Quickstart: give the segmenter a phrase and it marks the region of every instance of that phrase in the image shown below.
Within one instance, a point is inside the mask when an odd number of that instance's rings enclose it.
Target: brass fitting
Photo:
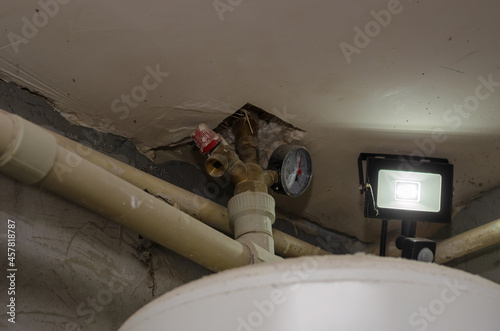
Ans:
[[[246,174],[245,179],[241,181],[237,183],[236,182],[235,195],[240,193],[250,191],[257,192],[261,192],[268,193],[268,186],[264,183],[264,179],[262,168],[258,165],[254,163],[248,163],[244,165],[246,169]]]
[[[259,165],[254,163],[243,163],[235,152],[231,150],[225,141],[222,141],[213,151],[209,156],[205,163],[205,169],[211,176],[218,177],[222,176],[226,172],[230,175],[231,181],[236,185],[235,194],[250,191],[267,193],[269,186],[276,182],[277,178],[277,173],[274,171],[263,171]]]
[[[233,129],[235,136],[236,154],[222,137],[209,129],[204,125],[200,125],[192,136],[202,153],[209,155],[205,163],[205,169],[211,176],[219,177],[227,172],[235,186],[234,197],[229,200],[228,207],[230,222],[235,234],[236,239],[250,243],[249,247],[263,249],[274,254],[274,242],[272,228],[275,218],[275,201],[268,193],[268,187],[277,182],[279,174],[275,171],[263,170],[258,164],[258,152],[257,115],[244,111],[244,115],[233,122]]]
[[[252,112],[244,111],[244,115],[233,121],[233,129],[235,136],[235,143],[237,153],[233,151],[227,142],[219,135],[208,129],[206,125],[202,125],[193,133],[193,137],[197,142],[203,153],[209,154],[204,166],[207,173],[214,177],[220,177],[226,172],[230,175],[231,181],[236,185],[235,194],[249,191],[254,192],[262,192],[267,193],[269,187],[278,181],[278,174],[276,171],[264,170],[258,165],[258,147],[259,143],[258,138],[258,115]],[[210,144],[215,146],[210,148]]]
[[[221,177],[227,170],[229,166],[229,161],[225,155],[221,153],[215,153],[211,154],[207,159],[205,163],[205,169],[210,176],[215,177]]]
[[[232,126],[235,137],[235,143],[236,151],[244,163],[251,163],[258,164],[258,150],[259,146],[258,135],[258,117],[256,113],[244,111],[244,116],[234,121]]]

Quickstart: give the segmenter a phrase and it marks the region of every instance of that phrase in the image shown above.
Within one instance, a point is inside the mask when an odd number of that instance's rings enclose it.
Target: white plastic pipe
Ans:
[[[253,255],[249,248],[217,231],[175,208],[81,157],[75,153],[57,145],[56,140],[44,130],[14,115],[8,115],[0,112],[0,132],[9,132],[9,134],[0,134],[0,171],[26,184],[38,184],[51,191],[135,231],[152,240],[214,271],[218,271],[249,264],[253,260],[273,261],[279,258],[262,249],[252,247]],[[25,128],[19,132],[15,130],[20,127]]]
[[[235,234],[235,238],[239,240],[244,239],[251,241],[270,252],[274,254],[274,242],[272,234],[272,225],[275,220],[275,201],[268,193],[248,191],[237,194],[229,200],[228,209],[230,217],[230,221],[233,226]]]

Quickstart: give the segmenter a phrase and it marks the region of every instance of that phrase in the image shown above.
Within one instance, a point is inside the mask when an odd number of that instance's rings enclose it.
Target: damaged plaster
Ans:
[[[258,151],[259,164],[263,169],[267,169],[267,165],[271,155],[276,148],[283,144],[302,144],[301,142],[307,133],[303,130],[294,126],[272,114],[249,103],[247,103],[233,114],[222,121],[214,130],[223,136],[226,142],[234,147],[235,136],[232,127],[233,120],[245,115],[247,111],[258,115],[258,120],[257,127],[252,129],[258,132],[258,141],[259,142]]]

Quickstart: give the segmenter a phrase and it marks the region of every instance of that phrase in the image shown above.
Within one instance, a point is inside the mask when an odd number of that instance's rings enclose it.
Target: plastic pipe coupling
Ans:
[[[27,121],[16,115],[8,114],[0,112],[0,172],[5,174],[25,184],[34,184],[39,182],[50,172],[54,165],[57,153],[58,147],[55,137],[40,127]]]
[[[236,195],[230,199],[228,205],[229,219],[235,235],[235,239],[248,240],[263,248],[274,255],[274,242],[272,234],[272,225],[275,220],[275,201],[268,193],[247,191]]]

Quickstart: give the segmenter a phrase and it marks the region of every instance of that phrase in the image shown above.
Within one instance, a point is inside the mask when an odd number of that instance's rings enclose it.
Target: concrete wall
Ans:
[[[138,234],[121,227],[116,224],[60,198],[42,191],[38,188],[23,185],[0,174],[0,197],[1,269],[7,270],[7,220],[15,221],[16,243],[16,254],[15,265],[17,269],[15,282],[16,326],[9,324],[4,313],[0,321],[0,329],[17,330],[113,330],[118,328],[131,314],[156,297],[171,289],[210,273],[206,269],[168,250],[140,238]],[[2,309],[6,308],[8,282],[2,280],[0,288]]]

